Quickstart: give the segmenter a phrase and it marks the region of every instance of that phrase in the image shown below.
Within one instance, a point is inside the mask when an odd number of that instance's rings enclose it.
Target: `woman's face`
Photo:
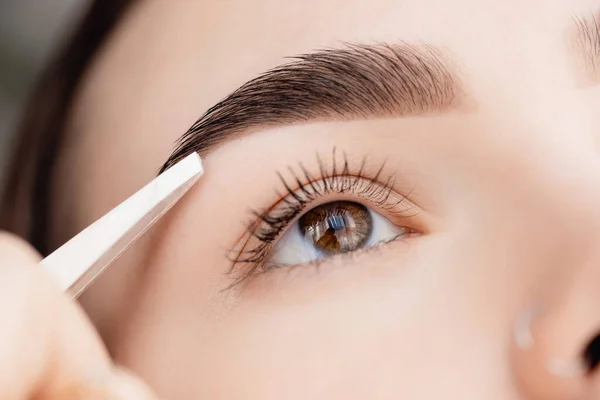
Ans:
[[[167,217],[111,268],[82,299],[117,361],[135,370],[165,398],[230,399],[518,399],[548,391],[557,396],[579,383],[552,377],[540,366],[548,356],[576,357],[600,323],[594,273],[600,274],[600,148],[600,78],[594,68],[600,60],[600,37],[594,22],[595,1],[370,0],[366,1],[140,1],[122,21],[94,62],[80,89],[54,176],[52,239],[57,246],[148,182],[170,155],[178,138],[208,109],[248,81],[279,65],[291,63],[253,82],[225,101],[188,136],[204,158],[205,176]],[[521,310],[542,304],[546,312],[532,327],[537,346],[524,352],[513,348],[513,325]],[[312,53],[298,61],[285,57]]]

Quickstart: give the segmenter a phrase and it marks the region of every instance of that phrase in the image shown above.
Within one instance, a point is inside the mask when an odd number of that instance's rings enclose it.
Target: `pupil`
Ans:
[[[299,221],[299,227],[303,236],[313,244],[318,250],[326,254],[338,254],[353,251],[364,246],[371,233],[372,227],[372,218],[367,208],[360,204],[346,201],[337,201],[315,207],[302,216]]]

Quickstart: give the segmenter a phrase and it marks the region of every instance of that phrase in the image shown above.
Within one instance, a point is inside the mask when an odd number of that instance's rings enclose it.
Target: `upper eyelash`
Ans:
[[[395,183],[395,175],[388,175],[383,182],[381,178],[385,165],[384,161],[371,177],[367,177],[364,172],[368,164],[366,156],[362,159],[356,172],[351,172],[350,164],[346,153],[342,153],[341,162],[337,154],[335,146],[332,151],[332,164],[328,170],[319,154],[316,154],[320,177],[315,178],[300,161],[296,170],[291,165],[287,168],[292,177],[292,185],[279,170],[277,174],[286,193],[278,193],[280,200],[270,207],[261,211],[251,211],[255,218],[249,225],[244,236],[246,240],[232,252],[230,274],[238,264],[248,264],[252,266],[239,278],[232,285],[239,283],[252,275],[261,268],[267,256],[273,242],[306,207],[310,203],[321,197],[330,193],[354,193],[367,198],[376,205],[393,213],[396,208],[406,198],[402,197],[392,203],[388,202]],[[251,237],[258,239],[261,243],[251,250],[246,248]],[[298,189],[292,189],[293,184]]]

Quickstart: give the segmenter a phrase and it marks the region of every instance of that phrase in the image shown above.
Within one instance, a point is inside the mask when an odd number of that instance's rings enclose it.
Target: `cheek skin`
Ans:
[[[411,256],[401,247],[357,262],[346,269],[328,271],[280,286],[271,286],[277,279],[264,283],[263,287],[250,287],[229,310],[222,309],[217,293],[203,299],[203,308],[193,309],[196,304],[188,304],[177,311],[174,291],[156,300],[148,298],[137,312],[130,341],[124,341],[125,353],[118,359],[142,374],[159,392],[174,398],[186,396],[217,398],[282,399],[331,398],[370,398],[401,393],[414,397],[438,398],[448,391],[464,390],[462,398],[491,398],[487,392],[503,373],[497,366],[506,365],[502,346],[497,345],[506,341],[506,332],[501,327],[506,318],[500,311],[491,320],[486,317],[489,304],[465,303],[465,298],[482,298],[485,289],[494,297],[493,288],[476,274],[469,276],[455,271],[476,271],[477,259],[462,259],[450,249],[458,244],[445,235],[411,247]],[[435,256],[444,250],[458,265],[446,265]],[[152,283],[151,293],[167,292],[164,281]],[[435,386],[423,385],[431,379],[437,381]],[[458,382],[472,382],[468,385],[453,386]],[[208,289],[202,283],[198,291]],[[169,368],[156,367],[167,364]]]

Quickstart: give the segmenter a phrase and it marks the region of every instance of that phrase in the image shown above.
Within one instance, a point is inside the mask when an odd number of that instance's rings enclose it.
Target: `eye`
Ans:
[[[276,266],[288,266],[308,263],[324,258],[367,248],[396,239],[409,233],[409,229],[396,226],[383,216],[359,203],[347,201],[335,201],[312,208],[304,214],[283,234],[278,243],[274,247],[268,264]]]
[[[328,164],[317,154],[315,168],[306,167],[300,160],[297,167],[289,166],[286,173],[276,172],[283,190],[275,189],[278,198],[264,207],[251,209],[253,217],[247,226],[246,233],[239,238],[228,256],[232,263],[228,273],[232,278],[232,287],[256,276],[289,266],[316,265],[329,258],[365,252],[382,244],[399,239],[406,239],[427,234],[430,223],[428,218],[421,216],[422,209],[404,193],[412,193],[405,181],[396,186],[396,171],[391,172],[385,171],[385,162],[374,166],[364,157],[348,157],[344,151],[342,158],[336,157],[336,149],[333,147],[331,160]],[[332,201],[333,196],[344,198]]]

